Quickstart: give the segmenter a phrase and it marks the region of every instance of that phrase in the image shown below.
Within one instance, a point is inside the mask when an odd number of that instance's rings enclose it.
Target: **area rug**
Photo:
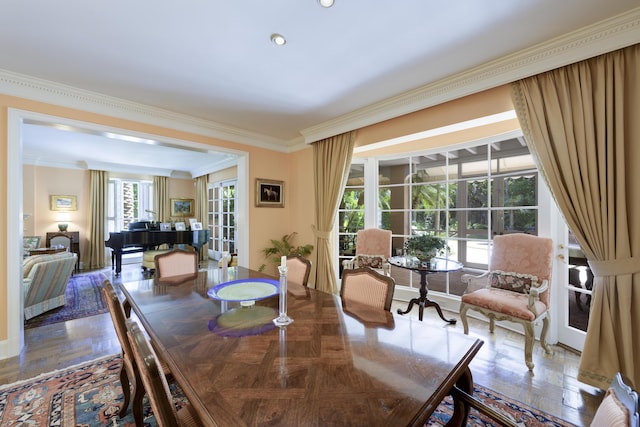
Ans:
[[[118,355],[99,359],[62,370],[40,375],[35,378],[0,387],[0,426],[22,425],[35,427],[44,426],[81,426],[85,427],[102,426],[135,426],[130,409],[122,420],[117,416],[123,400],[119,379],[121,359]],[[508,414],[524,426],[554,426],[567,427],[573,425],[508,398],[481,386],[476,386],[475,394],[496,409]],[[452,412],[451,400],[447,398],[427,422],[426,426],[436,426],[445,425]],[[492,421],[472,410],[468,423],[470,427],[489,427],[494,425]],[[155,418],[145,397],[144,406],[144,425],[149,427],[156,426]],[[172,384],[172,393],[178,408],[186,403],[184,395],[177,385]]]
[[[25,322],[25,329],[91,316],[108,312],[108,308],[101,290],[103,281],[107,278],[101,273],[86,273],[72,276],[66,288],[66,305],[47,312],[26,321]]]

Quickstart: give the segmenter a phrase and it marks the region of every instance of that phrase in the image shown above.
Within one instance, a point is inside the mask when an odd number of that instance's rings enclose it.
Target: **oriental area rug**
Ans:
[[[85,427],[102,426],[135,426],[130,409],[122,420],[117,415],[123,400],[119,379],[121,360],[120,355],[114,355],[61,370],[41,375],[31,379],[11,384],[0,386],[0,425],[5,426],[23,425],[28,426],[81,426]],[[485,388],[476,385],[475,394],[487,404],[511,417],[520,425],[529,427],[544,426],[574,427],[573,425]],[[436,410],[425,426],[444,426],[453,411],[449,397]],[[495,424],[472,409],[468,422],[469,427],[489,427]],[[144,425],[149,427],[157,425],[145,396],[144,407]],[[172,391],[177,408],[186,403],[184,395],[177,385],[171,384]]]
[[[106,278],[102,273],[87,273],[72,276],[66,288],[66,305],[44,313],[26,321],[24,325],[25,329],[91,316],[108,312],[108,308],[101,290],[103,282]]]

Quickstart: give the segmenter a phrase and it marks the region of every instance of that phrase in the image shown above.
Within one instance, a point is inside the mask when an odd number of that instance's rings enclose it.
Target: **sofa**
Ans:
[[[31,256],[23,259],[23,274],[24,316],[26,320],[30,319],[43,313],[66,304],[66,288],[76,265],[77,255],[71,252],[61,252],[61,253]]]

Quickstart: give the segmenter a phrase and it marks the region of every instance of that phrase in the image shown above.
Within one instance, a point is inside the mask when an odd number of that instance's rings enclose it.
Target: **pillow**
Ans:
[[[386,257],[382,255],[356,255],[355,268],[359,268],[368,267],[374,269],[382,269],[383,265],[386,261]]]
[[[521,274],[512,272],[507,272],[496,270],[489,273],[489,283],[491,287],[507,290],[520,293],[528,293],[531,287],[537,285],[538,280],[537,276],[525,274]]]
[[[627,408],[618,400],[610,388],[606,394],[602,402],[598,408],[590,425],[594,427],[599,426],[626,427],[629,426],[629,414]]]

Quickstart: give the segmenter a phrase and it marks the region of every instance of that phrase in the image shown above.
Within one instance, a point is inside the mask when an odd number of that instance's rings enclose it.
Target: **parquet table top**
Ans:
[[[159,349],[205,425],[234,426],[316,426],[339,425],[386,426],[422,425],[454,384],[472,393],[472,380],[468,365],[482,345],[482,341],[466,336],[459,331],[356,305],[344,306],[338,296],[289,284],[288,313],[295,321],[283,329],[275,327],[271,320],[277,316],[278,296],[257,301],[253,308],[216,300],[207,296],[207,290],[218,283],[217,273],[204,271],[195,279],[180,283],[158,284],[153,279],[124,283],[120,285],[129,303]],[[265,277],[260,273],[236,266],[235,278]],[[463,408],[454,415],[463,423],[467,410]]]

